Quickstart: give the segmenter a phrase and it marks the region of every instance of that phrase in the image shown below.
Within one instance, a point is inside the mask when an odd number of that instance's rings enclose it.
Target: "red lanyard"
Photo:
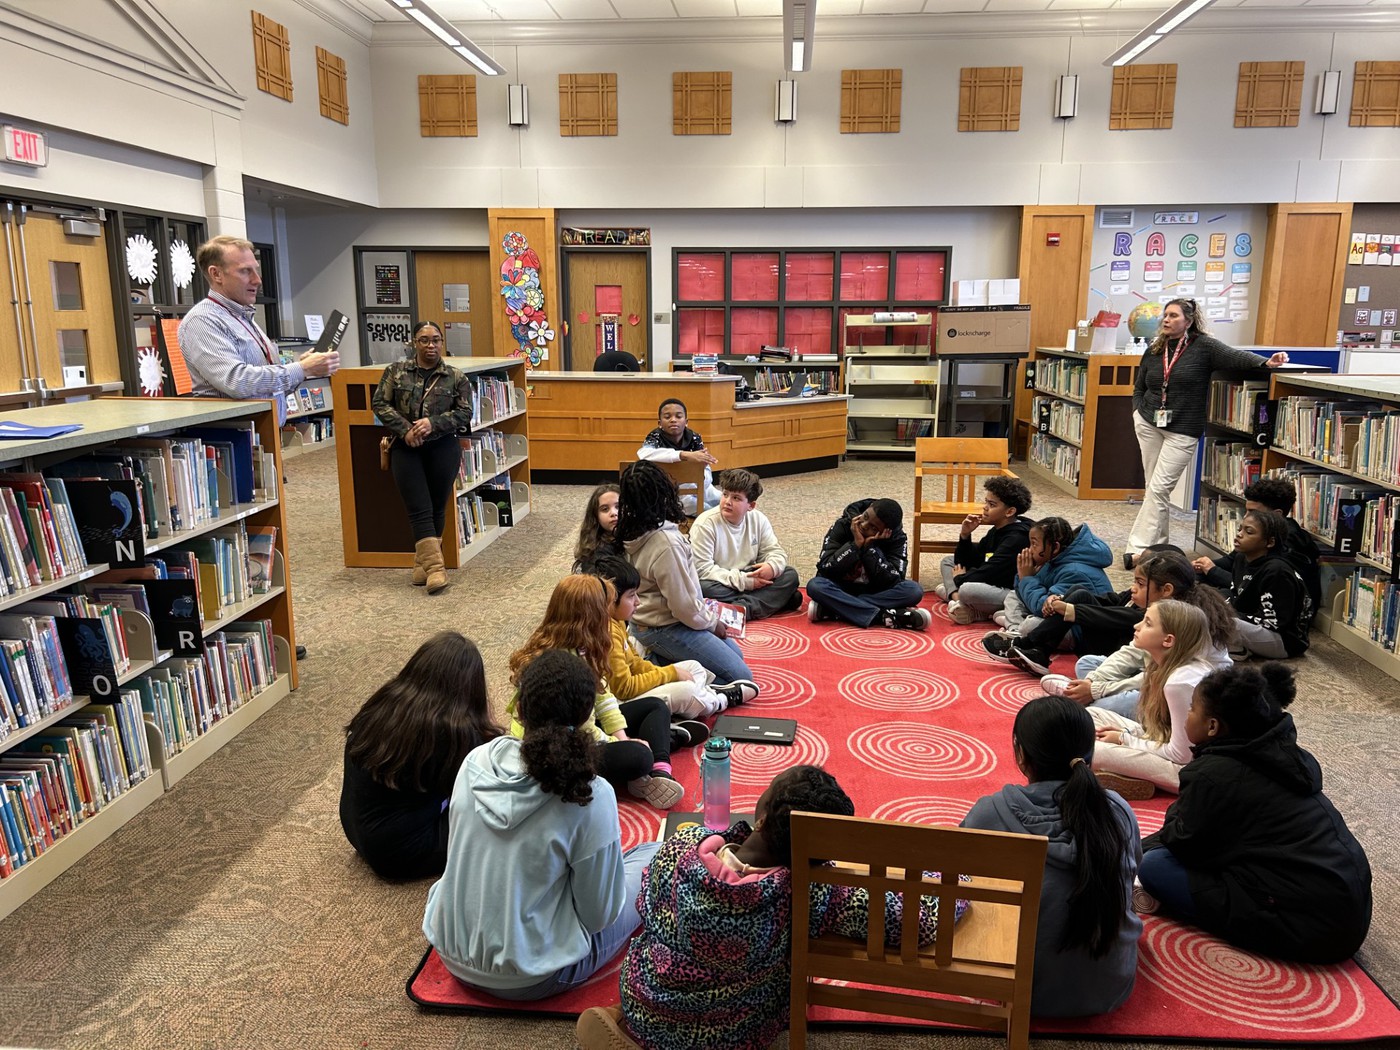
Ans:
[[[1164,353],[1164,362],[1163,369],[1164,373],[1162,387],[1162,403],[1165,407],[1167,390],[1171,372],[1181,356],[1189,346],[1189,336],[1184,335],[1178,342],[1176,351],[1169,357]]]
[[[275,365],[277,361],[271,349],[265,339],[255,326],[250,326],[246,320],[212,295],[208,299],[214,302],[238,321],[249,333],[262,351],[269,365]]]

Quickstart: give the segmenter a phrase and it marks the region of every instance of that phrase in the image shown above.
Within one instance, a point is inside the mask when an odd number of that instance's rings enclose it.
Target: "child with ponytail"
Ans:
[[[1179,797],[1168,810],[1162,830],[1145,840],[1140,876],[1144,891],[1159,900],[1163,911],[1248,950],[1300,962],[1328,965],[1351,957],[1365,940],[1372,914],[1371,871],[1363,849],[1323,791],[1318,761],[1298,745],[1294,721],[1284,710],[1296,698],[1292,671],[1280,664],[1216,671],[1197,685],[1185,724],[1195,757],[1181,772]]]
[[[1124,1003],[1133,989],[1141,922],[1130,905],[1134,877],[1141,855],[1138,827],[1132,811],[1119,795],[1101,787],[1090,766],[1095,746],[1095,729],[1088,712],[1067,698],[1046,696],[1029,701],[1017,714],[1013,727],[1013,751],[1027,785],[1009,785],[973,804],[961,827],[1046,836],[1049,840],[1038,925],[1031,1011],[1036,1016],[1085,1016],[1112,1011]]]
[[[453,787],[446,871],[430,889],[422,929],[449,971],[464,983],[502,999],[529,1002],[567,991],[583,983],[614,956],[639,924],[635,904],[644,870],[658,846],[650,842],[622,853],[615,792],[593,769],[598,749],[584,727],[593,714],[597,673],[574,653],[553,649],[541,652],[518,673],[517,710],[524,736],[504,735],[470,752]]]

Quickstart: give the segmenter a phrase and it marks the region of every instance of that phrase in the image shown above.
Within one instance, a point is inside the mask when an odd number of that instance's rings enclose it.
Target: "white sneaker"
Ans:
[[[948,602],[947,590],[946,585],[940,584],[934,588],[934,593],[939,600],[944,602]]]
[[[1049,674],[1041,678],[1040,683],[1042,688],[1047,695],[1058,697],[1066,696],[1066,688],[1072,679],[1065,675],[1059,674]]]
[[[1005,630],[1011,626],[1007,615],[1004,610],[999,610],[993,614],[992,621]]]
[[[947,607],[950,618],[955,624],[966,625],[973,623],[975,618],[973,611],[959,600],[952,600]]]

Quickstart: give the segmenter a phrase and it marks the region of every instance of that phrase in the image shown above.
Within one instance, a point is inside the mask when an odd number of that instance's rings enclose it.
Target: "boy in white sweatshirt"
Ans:
[[[723,496],[718,507],[703,511],[692,524],[689,537],[703,596],[743,607],[750,621],[801,608],[802,600],[797,572],[787,564],[787,554],[778,542],[768,518],[755,505],[763,490],[760,478],[744,468],[722,471],[717,480]]]

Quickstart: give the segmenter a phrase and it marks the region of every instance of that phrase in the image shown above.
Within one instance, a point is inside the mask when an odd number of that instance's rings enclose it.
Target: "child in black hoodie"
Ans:
[[[1235,611],[1242,653],[1269,658],[1297,657],[1307,652],[1309,627],[1312,617],[1312,604],[1304,581],[1283,555],[1289,527],[1280,513],[1267,510],[1248,510],[1239,524],[1233,553],[1216,560],[1204,579],[1218,588],[1228,583],[1227,599]]]
[[[1371,870],[1363,850],[1323,791],[1320,767],[1312,755],[1298,746],[1293,719],[1283,711],[1296,696],[1291,670],[1281,665],[1267,664],[1259,668],[1233,668],[1211,674],[1197,685],[1185,726],[1195,757],[1180,772],[1180,795],[1168,810],[1162,830],[1144,840],[1139,876],[1144,891],[1159,900],[1163,910],[1243,948],[1280,958],[1320,964],[1333,963],[1350,958],[1365,940],[1372,914]]]

